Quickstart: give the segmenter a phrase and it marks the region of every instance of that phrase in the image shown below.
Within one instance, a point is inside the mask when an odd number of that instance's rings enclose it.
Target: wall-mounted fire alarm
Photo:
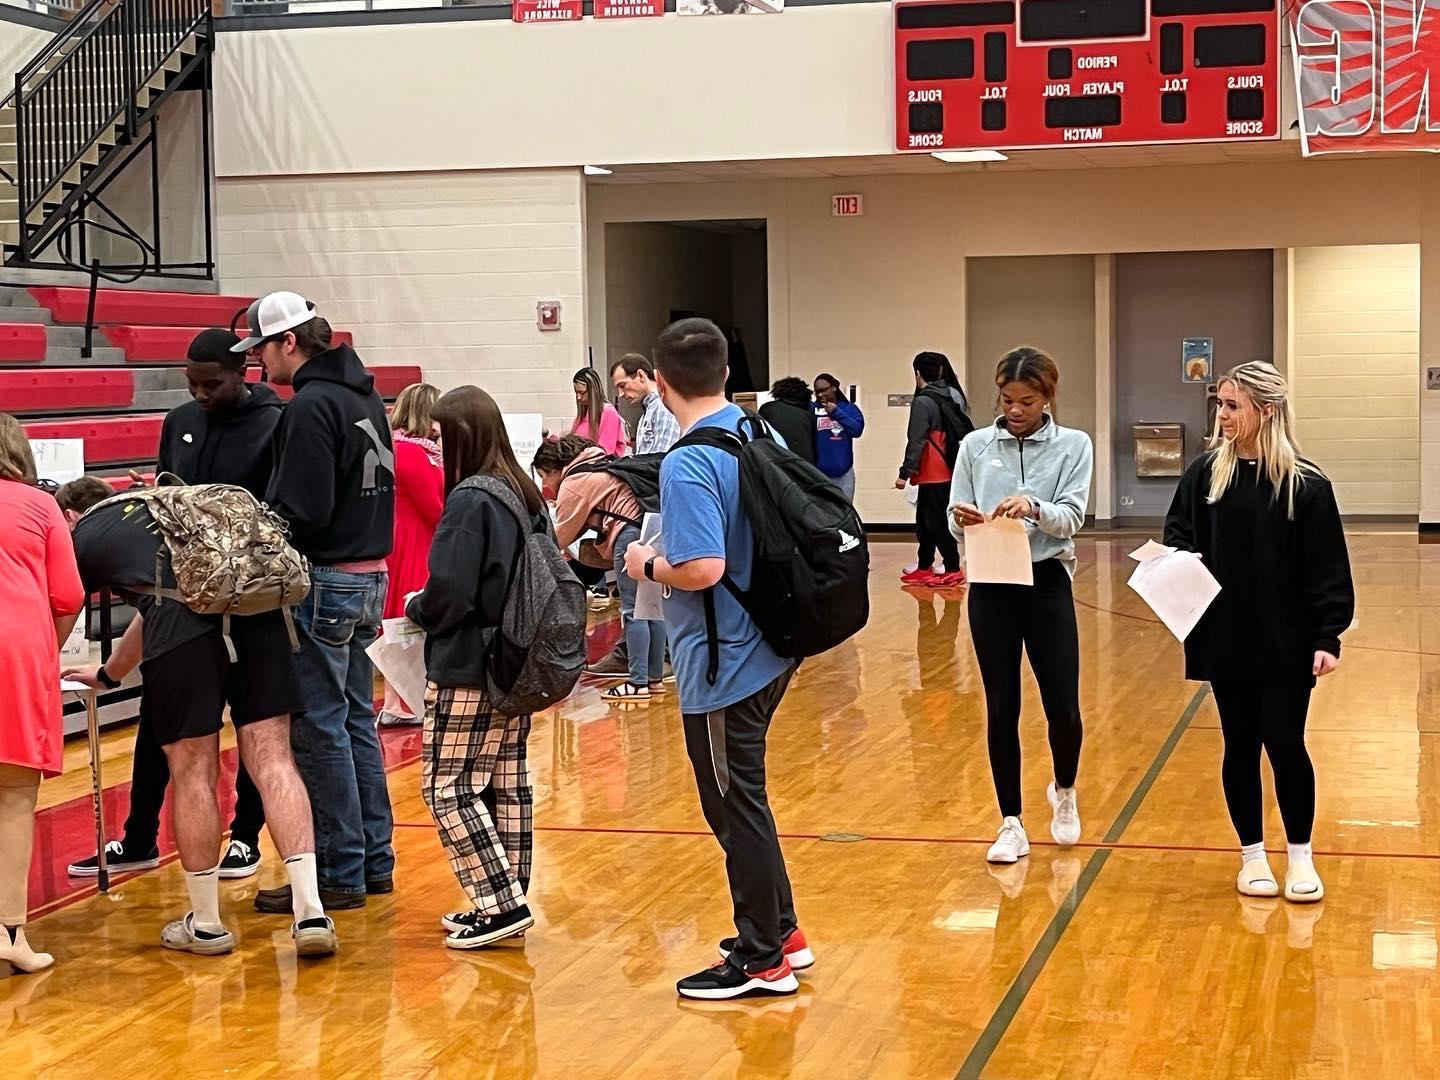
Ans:
[[[542,331],[557,331],[561,329],[561,303],[557,301],[539,301],[537,305],[537,326]]]

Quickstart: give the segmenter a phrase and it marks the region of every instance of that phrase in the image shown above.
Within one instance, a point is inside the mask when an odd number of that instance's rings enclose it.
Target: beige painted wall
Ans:
[[[697,184],[591,185],[586,206],[592,222],[762,217],[769,223],[771,375],[829,370],[859,385],[869,427],[857,446],[857,502],[867,521],[904,521],[908,510],[891,487],[903,444],[905,409],[886,407],[886,394],[911,392],[910,357],[924,347],[948,352],[960,370],[968,370],[966,257],[1414,243],[1422,239],[1422,351],[1440,367],[1440,161],[1428,158],[1324,160],[1182,168],[970,172],[936,178],[903,176]],[[1424,519],[1440,521],[1440,390],[1424,400],[1424,467],[1433,471],[1426,487]],[[591,324],[591,344],[603,337],[604,285],[597,283],[596,229],[591,228],[590,301],[601,306]],[[831,217],[830,195],[857,190],[865,196],[865,216],[854,220]],[[1096,431],[1105,431],[1109,416],[1103,398],[1094,399]],[[1097,493],[1108,500],[1110,491],[1097,474]],[[1104,518],[1110,509],[1097,499],[1096,513]]]
[[[1299,248],[1293,254],[1294,350],[1289,362],[1300,438],[1306,454],[1321,464],[1334,483],[1338,501],[1346,514],[1418,514],[1419,506],[1420,439],[1419,402],[1415,376],[1419,363],[1419,246],[1405,245]]]
[[[54,32],[0,20],[0,78],[5,89],[0,91],[0,97],[14,89],[14,75],[54,38]]]
[[[309,297],[332,322],[355,331],[357,350],[369,363],[420,364],[427,380],[444,389],[474,381],[492,393],[506,411],[543,413],[553,428],[573,418],[572,373],[585,363],[584,254],[585,190],[578,170],[538,170],[521,172],[442,173],[223,180],[218,190],[221,289],[244,294],[289,287]],[[538,300],[562,301],[562,331],[541,333],[535,324]]]
[[[675,17],[532,26],[496,20],[224,33],[217,37],[216,122],[219,175],[242,175],[519,167],[887,153],[893,145],[893,59],[890,3],[865,3],[791,9],[778,19],[699,19]]]

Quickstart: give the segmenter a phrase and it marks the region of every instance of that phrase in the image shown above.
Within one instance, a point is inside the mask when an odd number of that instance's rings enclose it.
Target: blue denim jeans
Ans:
[[[625,552],[631,544],[639,541],[639,529],[627,525],[619,533],[614,550],[614,557],[622,618],[624,622],[630,682],[637,686],[660,682],[663,676],[664,656],[666,639],[664,622],[635,620],[634,615],[638,584],[625,573]]]
[[[301,647],[296,659],[306,710],[292,719],[291,735],[294,758],[309,793],[314,821],[318,878],[321,887],[341,892],[364,893],[366,882],[391,877],[394,865],[392,812],[374,714],[374,668],[365,651],[378,636],[388,575],[384,573],[357,574],[321,566],[312,568],[312,591],[294,613]]]

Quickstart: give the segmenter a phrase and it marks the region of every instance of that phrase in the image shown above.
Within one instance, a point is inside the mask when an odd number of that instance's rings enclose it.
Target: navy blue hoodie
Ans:
[[[356,352],[344,344],[308,359],[293,377],[295,396],[285,410],[277,432],[275,469],[265,500],[290,525],[292,544],[315,564],[324,565],[380,559],[389,555],[393,542],[394,486],[394,451],[385,405]]]

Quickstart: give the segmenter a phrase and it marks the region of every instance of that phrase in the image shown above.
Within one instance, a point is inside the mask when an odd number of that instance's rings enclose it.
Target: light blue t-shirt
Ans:
[[[666,561],[675,566],[700,558],[725,558],[728,573],[742,591],[749,587],[753,556],[753,533],[740,507],[739,462],[726,450],[702,446],[678,446],[667,454],[661,470],[662,533]],[[664,601],[665,618],[682,714],[705,713],[730,706],[765,688],[791,666],[791,661],[779,658],[764,640],[753,620],[722,583],[714,588],[719,660],[715,685],[708,684],[708,637],[703,593],[673,589]],[[735,430],[744,411],[732,403],[696,423],[692,429],[713,426]]]

